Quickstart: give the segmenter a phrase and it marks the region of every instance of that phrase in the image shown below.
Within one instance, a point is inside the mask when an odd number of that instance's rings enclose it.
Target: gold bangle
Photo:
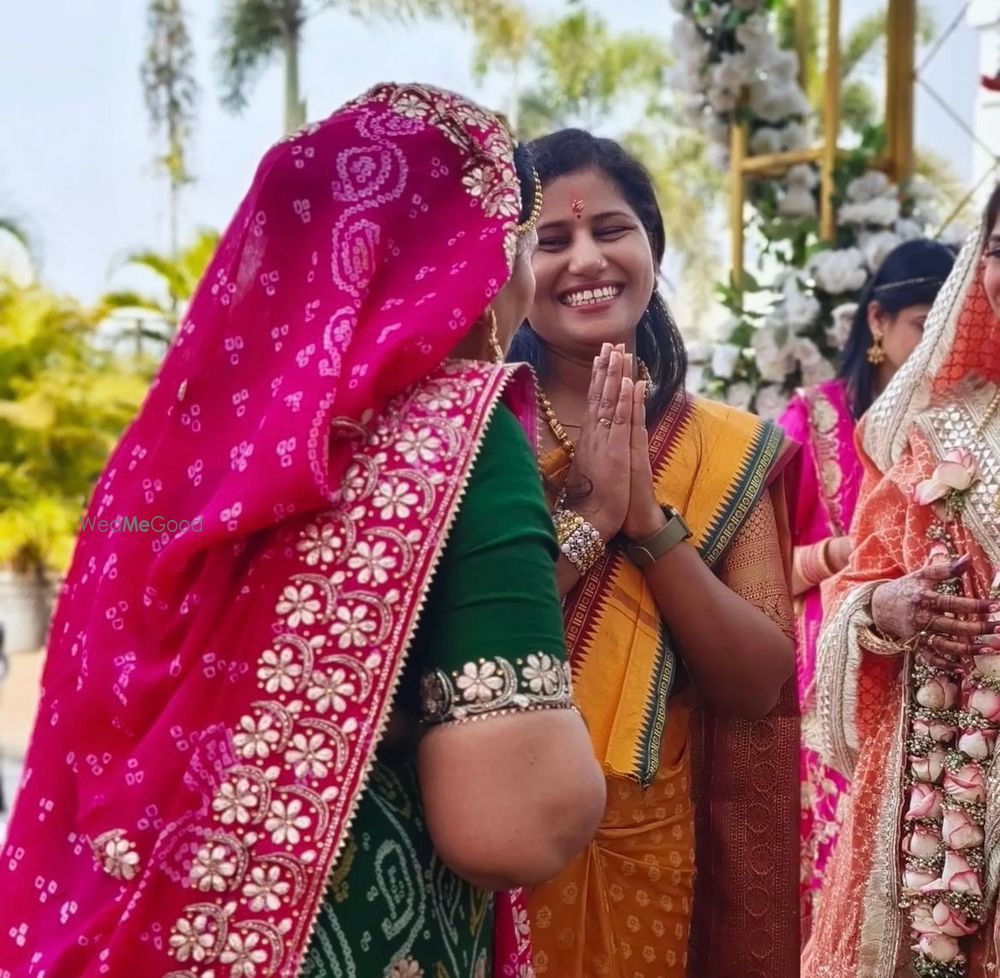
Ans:
[[[898,655],[910,649],[911,644],[884,637],[873,628],[869,626],[857,626],[857,638],[862,647],[874,654],[886,656],[891,655]]]
[[[557,509],[553,516],[553,521],[557,540],[560,550],[582,577],[603,557],[606,551],[606,546],[597,529],[580,514],[568,509]]]

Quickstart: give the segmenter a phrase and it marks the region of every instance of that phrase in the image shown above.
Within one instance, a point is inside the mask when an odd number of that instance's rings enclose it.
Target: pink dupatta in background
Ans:
[[[855,423],[848,404],[846,388],[842,380],[831,380],[797,392],[778,422],[790,436],[804,446],[786,470],[794,547],[805,546],[848,533],[860,490],[862,469],[854,444]],[[820,893],[825,868],[835,844],[840,823],[841,799],[849,784],[840,773],[824,765],[816,752],[803,746],[799,757],[802,798],[800,823],[801,859],[800,893],[803,941],[808,935],[812,912]],[[813,707],[816,645],[823,614],[819,587],[814,587],[796,598],[796,673],[800,707],[805,727]]]
[[[520,201],[510,136],[496,118],[455,95],[416,86],[382,86],[269,150],[201,283],[141,412],[114,452],[91,499],[89,517],[164,521],[162,532],[82,532],[51,629],[40,710],[0,868],[0,977],[272,978],[296,976],[328,875],[344,840],[387,714],[422,601],[491,412],[506,387],[520,416],[531,415],[531,386],[517,370],[442,361],[510,275]],[[496,916],[507,937],[503,973],[529,968],[525,935],[516,933],[517,907],[505,899]],[[200,521],[200,533],[171,521]]]

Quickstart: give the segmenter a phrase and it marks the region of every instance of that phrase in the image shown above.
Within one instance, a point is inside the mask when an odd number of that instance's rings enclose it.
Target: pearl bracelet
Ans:
[[[604,556],[606,550],[605,544],[596,528],[576,511],[558,508],[552,517],[560,550],[573,565],[582,577]]]

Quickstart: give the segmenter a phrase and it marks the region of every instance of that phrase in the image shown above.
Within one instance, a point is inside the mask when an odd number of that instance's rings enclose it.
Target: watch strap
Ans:
[[[663,509],[668,521],[652,535],[642,540],[629,543],[626,548],[629,558],[637,567],[644,568],[650,566],[679,544],[691,537],[691,531],[679,513],[671,507],[664,506]]]

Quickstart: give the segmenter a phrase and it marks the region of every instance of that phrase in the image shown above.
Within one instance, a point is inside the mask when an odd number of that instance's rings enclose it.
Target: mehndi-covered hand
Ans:
[[[1000,650],[1000,636],[997,623],[987,620],[990,614],[1000,610],[1000,602],[940,593],[934,588],[943,581],[962,576],[969,568],[968,555],[952,560],[935,561],[902,578],[879,585],[873,593],[871,607],[874,624],[883,633],[904,641],[915,639],[919,645],[941,655],[954,657],[974,654],[988,648]]]

